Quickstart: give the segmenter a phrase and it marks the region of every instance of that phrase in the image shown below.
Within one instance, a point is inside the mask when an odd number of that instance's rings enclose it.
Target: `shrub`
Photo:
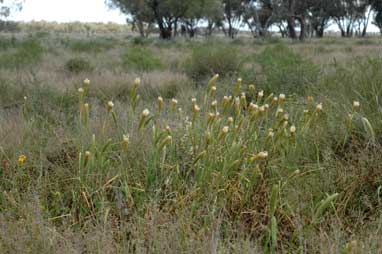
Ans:
[[[86,59],[79,57],[69,59],[65,65],[65,69],[69,71],[70,72],[78,74],[78,73],[85,72],[90,72],[94,69],[90,62]]]
[[[122,56],[122,60],[124,67],[140,71],[149,71],[157,69],[161,69],[164,67],[163,66],[159,58],[155,57],[153,52],[150,49],[142,47],[133,47],[128,49],[126,53]]]
[[[0,59],[0,68],[19,68],[23,66],[37,63],[41,58],[43,53],[43,49],[39,42],[35,40],[28,40],[19,44],[15,43],[16,44],[10,44],[15,46],[17,50],[13,51],[7,52],[2,55]]]
[[[87,41],[83,40],[79,40],[69,43],[69,48],[74,51],[77,52],[95,53],[99,53],[103,51],[103,50],[107,50],[113,48],[114,46],[113,41],[95,40]]]
[[[257,57],[256,61],[260,64],[265,81],[265,89],[292,93],[304,94],[305,87],[317,81],[318,69],[312,62],[302,58],[301,56],[282,44],[271,47],[268,47],[261,53]]]
[[[186,61],[185,66],[185,70],[188,75],[194,79],[199,80],[211,75],[218,73],[222,75],[231,75],[239,69],[240,63],[240,56],[238,50],[234,47],[230,46],[216,45],[203,45],[195,48],[192,53],[190,58]]]

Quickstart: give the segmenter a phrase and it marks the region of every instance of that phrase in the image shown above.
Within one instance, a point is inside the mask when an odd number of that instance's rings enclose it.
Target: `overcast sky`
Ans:
[[[39,21],[43,20],[47,21],[68,22],[76,21],[87,22],[113,22],[121,24],[126,24],[126,17],[117,10],[111,10],[104,4],[104,0],[26,0],[22,10],[13,14],[9,19],[19,21]],[[379,32],[378,28],[370,24],[368,30],[370,32]],[[332,25],[329,30],[338,30],[337,25]]]
[[[103,0],[26,0],[22,10],[20,12],[14,13],[10,19],[20,21],[33,21],[31,20],[39,21],[43,20],[48,21],[69,22],[73,21],[92,22],[108,22],[125,23],[125,17],[117,10],[109,10],[107,6],[106,7]]]

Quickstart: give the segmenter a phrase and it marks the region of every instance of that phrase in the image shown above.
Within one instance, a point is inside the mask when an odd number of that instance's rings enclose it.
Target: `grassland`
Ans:
[[[151,39],[126,38],[122,35],[88,35],[40,32],[31,34],[1,34],[0,46],[0,253],[382,253],[382,101],[382,40],[378,38],[360,39],[327,38],[298,43],[276,39],[262,41],[245,38],[227,40],[220,38],[166,41]]]

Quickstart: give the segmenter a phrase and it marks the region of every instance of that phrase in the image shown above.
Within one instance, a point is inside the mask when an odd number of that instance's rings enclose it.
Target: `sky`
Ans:
[[[13,14],[9,19],[19,21],[39,21],[43,20],[47,21],[68,22],[76,21],[89,22],[113,22],[122,24],[126,23],[126,17],[117,10],[111,10],[104,4],[104,0],[26,0],[22,10]]]

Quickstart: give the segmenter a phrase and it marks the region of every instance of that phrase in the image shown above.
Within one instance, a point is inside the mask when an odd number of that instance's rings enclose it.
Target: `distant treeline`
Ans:
[[[63,23],[40,21],[24,22],[4,21],[0,21],[0,32],[45,32],[70,33],[84,33],[88,34],[99,33],[126,33],[132,30],[130,25],[122,25],[114,23],[93,23],[75,22]]]
[[[154,30],[158,29],[161,38],[167,39],[181,35],[193,37],[202,30],[205,35],[210,35],[219,29],[228,37],[234,38],[240,30],[246,28],[256,37],[262,37],[269,36],[270,27],[278,28],[280,36],[303,40],[309,36],[323,37],[327,28],[333,24],[337,25],[342,37],[366,36],[368,26],[371,22],[379,28],[382,34],[382,0],[105,0],[108,5],[114,8],[118,8],[127,15],[129,23],[144,37]]]

